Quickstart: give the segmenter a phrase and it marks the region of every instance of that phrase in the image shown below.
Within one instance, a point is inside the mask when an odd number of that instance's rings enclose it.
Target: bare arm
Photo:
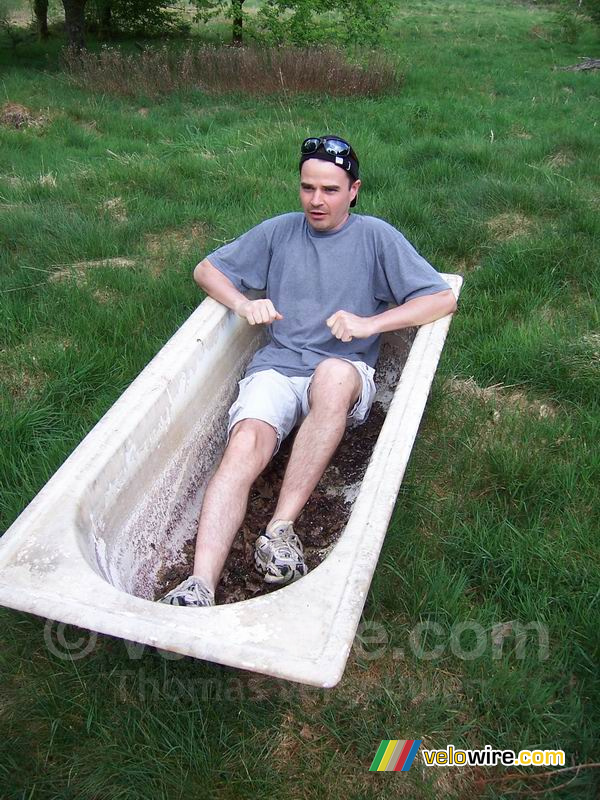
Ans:
[[[195,282],[211,297],[232,310],[251,324],[268,324],[277,319],[283,318],[275,309],[271,301],[267,299],[250,300],[241,293],[225,275],[212,265],[208,259],[204,259],[195,267],[193,275]]]
[[[327,324],[336,338],[346,341],[350,341],[354,338],[366,338],[373,335],[405,328],[422,325],[436,320],[450,313],[455,313],[457,306],[456,300],[452,289],[443,291],[409,300],[400,306],[371,317],[361,317],[342,310],[335,313],[327,320]]]
[[[426,324],[456,311],[457,305],[455,296],[451,289],[420,297],[408,301],[402,305],[391,309],[370,319],[373,323],[373,333],[381,333]]]

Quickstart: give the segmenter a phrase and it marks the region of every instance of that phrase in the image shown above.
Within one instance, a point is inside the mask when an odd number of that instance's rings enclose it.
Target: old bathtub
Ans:
[[[386,335],[387,349],[405,362],[399,380],[380,389],[389,408],[343,533],[325,560],[298,583],[252,599],[205,609],[177,608],[152,602],[160,566],[178,558],[182,545],[193,533],[206,484],[224,448],[226,413],[245,365],[260,342],[263,332],[249,326],[209,298],[186,321],[74,451],[0,540],[0,601],[2,605],[162,649],[312,685],[331,687],[339,681],[345,666],[450,323],[450,316],[421,327],[409,341],[405,333]],[[463,279],[456,275],[444,275],[457,296]]]

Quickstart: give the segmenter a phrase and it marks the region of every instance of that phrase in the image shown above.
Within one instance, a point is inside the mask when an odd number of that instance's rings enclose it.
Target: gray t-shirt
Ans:
[[[380,335],[344,343],[333,336],[325,321],[336,311],[342,310],[366,317],[386,311],[389,303],[399,305],[410,299],[446,290],[450,288],[436,271],[393,226],[378,218],[352,214],[342,228],[333,232],[318,232],[310,226],[302,212],[294,212],[268,219],[233,241],[207,255],[209,262],[231,280],[239,291],[263,290],[283,317],[269,325],[269,343],[257,351],[248,367],[246,375],[265,369],[275,369],[288,376],[309,376],[323,358],[334,357],[364,361],[374,368],[378,356]]]

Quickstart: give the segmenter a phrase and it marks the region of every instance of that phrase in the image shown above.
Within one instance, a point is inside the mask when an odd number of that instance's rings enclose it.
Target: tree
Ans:
[[[231,7],[233,23],[232,30],[232,40],[234,45],[241,45],[243,42],[243,5],[246,0],[232,0]]]
[[[69,48],[75,51],[79,51],[85,48],[85,8],[87,0],[62,0],[65,13],[65,25],[67,36],[67,43]]]
[[[98,11],[98,17],[99,27],[98,31],[100,39],[110,39],[112,32],[112,27],[113,13],[111,0],[104,0],[100,4]]]
[[[207,22],[212,18],[220,14],[224,14],[232,19],[232,43],[240,46],[243,42],[243,32],[244,22],[243,7],[245,0],[194,0],[195,4],[198,9],[197,18],[202,21]]]
[[[40,40],[45,40],[49,37],[48,22],[48,0],[33,0],[33,9],[35,17],[38,36]]]

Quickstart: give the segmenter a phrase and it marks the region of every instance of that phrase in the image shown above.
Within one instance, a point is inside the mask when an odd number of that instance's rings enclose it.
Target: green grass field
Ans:
[[[600,791],[600,771],[592,767],[543,777],[541,768],[426,768],[419,759],[403,776],[368,773],[381,739],[418,737],[428,747],[562,748],[569,767],[600,762],[598,668],[600,617],[599,514],[600,264],[599,73],[553,70],[598,53],[598,36],[590,26],[576,45],[560,41],[551,9],[506,1],[407,0],[388,34],[384,47],[405,77],[398,93],[377,98],[281,95],[265,98],[185,92],[158,100],[120,98],[75,87],[58,67],[59,38],[48,45],[0,43],[0,107],[18,103],[29,112],[29,125],[0,125],[0,529],[8,527],[76,445],[202,299],[190,275],[201,256],[268,216],[297,209],[297,147],[304,136],[330,130],[350,138],[361,158],[363,187],[357,212],[381,216],[398,227],[440,271],[462,273],[464,288],[365,609],[364,627],[338,688],[319,691],[132,646],[99,635],[83,659],[64,658],[42,619],[1,608],[0,797],[4,800],[119,800],[192,798],[500,798],[537,796],[589,800]],[[87,634],[68,628],[69,642]]]

